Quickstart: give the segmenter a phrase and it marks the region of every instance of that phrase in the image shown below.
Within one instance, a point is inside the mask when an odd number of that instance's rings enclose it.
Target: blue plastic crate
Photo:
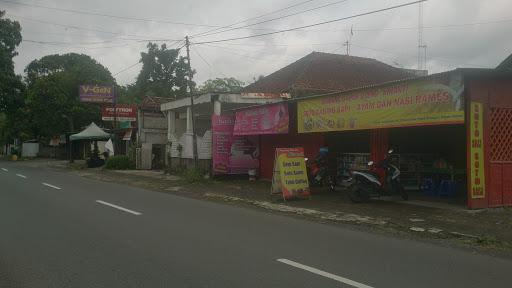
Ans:
[[[457,186],[455,181],[451,180],[441,180],[440,183],[439,187],[438,196],[443,197],[455,197],[456,195]]]

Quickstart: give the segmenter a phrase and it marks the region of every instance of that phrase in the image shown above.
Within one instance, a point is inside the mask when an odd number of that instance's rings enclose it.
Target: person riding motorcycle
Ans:
[[[328,172],[328,153],[329,151],[327,147],[320,147],[319,152],[313,161],[309,162],[306,158],[307,163],[308,173],[308,177],[311,185],[316,186],[323,186],[327,183],[329,185],[331,190],[334,190],[334,185],[330,179]]]

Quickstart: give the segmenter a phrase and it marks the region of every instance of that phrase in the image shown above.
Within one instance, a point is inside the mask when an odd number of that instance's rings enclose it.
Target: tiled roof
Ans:
[[[336,54],[316,52],[312,52],[304,57],[289,65],[271,74],[256,82],[245,87],[241,92],[250,93],[279,93],[304,90],[313,90],[317,92],[323,91],[326,92],[343,91],[359,87],[407,78],[416,77],[411,72],[398,68],[389,65],[374,59]]]
[[[139,107],[143,109],[148,109],[152,110],[154,109],[158,110],[160,109],[160,105],[167,102],[174,101],[174,99],[172,98],[159,97],[151,96],[145,96],[142,101]]]
[[[504,72],[512,72],[512,54],[511,54],[502,62],[496,67],[496,70]]]

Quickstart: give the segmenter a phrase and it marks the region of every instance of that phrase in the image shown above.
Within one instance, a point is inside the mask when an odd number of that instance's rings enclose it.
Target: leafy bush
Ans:
[[[105,165],[105,169],[116,170],[121,170],[134,169],[135,165],[131,159],[127,156],[121,155],[117,156],[113,156],[108,158]]]
[[[182,175],[183,179],[188,182],[191,183],[198,182],[206,180],[205,179],[206,172],[201,169],[191,168],[189,169],[187,169],[183,170]]]

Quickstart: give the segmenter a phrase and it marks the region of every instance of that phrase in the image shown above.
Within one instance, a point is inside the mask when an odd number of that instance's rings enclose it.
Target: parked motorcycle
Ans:
[[[308,180],[311,186],[323,187],[328,186],[330,191],[335,191],[335,183],[329,175],[327,167],[328,167],[327,162],[327,155],[328,151],[326,147],[322,147],[318,155],[315,159],[311,161],[307,158],[305,158],[308,176]]]
[[[369,171],[351,171],[352,177],[351,184],[348,192],[351,200],[356,203],[367,202],[370,198],[390,195],[394,194],[399,195],[405,200],[408,200],[408,194],[405,190],[399,179],[400,171],[395,165],[391,164],[391,154],[394,152],[391,148],[385,158],[377,163],[372,161],[368,162]],[[375,171],[379,168],[384,169],[385,175],[383,182],[380,177]]]

